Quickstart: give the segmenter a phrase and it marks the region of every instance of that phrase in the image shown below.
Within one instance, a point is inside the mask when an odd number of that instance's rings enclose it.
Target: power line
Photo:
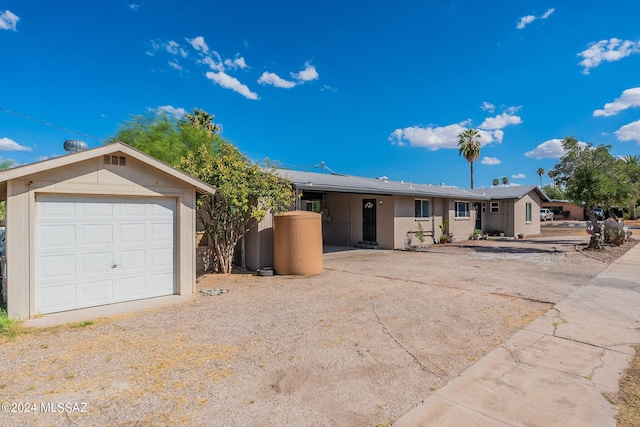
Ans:
[[[97,140],[104,143],[109,142],[101,138],[81,132],[66,128],[50,123],[31,117],[0,107],[0,111],[8,113],[16,116],[22,118],[47,126],[55,128],[64,131],[72,133]]]

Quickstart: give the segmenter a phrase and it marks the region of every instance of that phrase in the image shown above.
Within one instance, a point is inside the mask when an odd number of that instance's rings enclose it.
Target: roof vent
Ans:
[[[66,152],[71,153],[87,150],[88,146],[86,142],[79,140],[67,140],[63,142],[63,147]]]

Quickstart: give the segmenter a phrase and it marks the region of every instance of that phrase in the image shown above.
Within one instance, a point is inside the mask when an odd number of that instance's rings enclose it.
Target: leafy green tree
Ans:
[[[196,151],[202,144],[213,148],[221,142],[218,134],[210,132],[206,125],[185,120],[178,121],[162,112],[152,112],[145,115],[136,115],[120,126],[115,136],[111,137],[109,142],[121,141],[162,161],[174,167],[180,163],[180,159],[186,155],[188,151]]]
[[[500,181],[499,179],[493,179],[492,184],[495,188],[496,187],[499,185]]]
[[[479,157],[481,144],[479,140],[481,136],[478,130],[472,129],[468,129],[458,135],[458,139],[459,155],[463,155],[470,165],[470,188],[474,189],[474,163]]]
[[[231,273],[236,246],[253,220],[260,220],[269,212],[278,213],[287,210],[295,200],[291,182],[279,176],[273,167],[264,167],[251,162],[230,143],[222,142],[216,150],[209,150],[206,146],[202,146],[196,151],[189,151],[179,164],[180,169],[214,186],[217,190],[214,195],[201,197],[198,202],[197,215],[213,242],[218,272]]]
[[[593,249],[603,249],[602,234],[602,225],[598,223],[594,214],[594,208],[601,205],[610,211],[611,207],[628,201],[632,190],[629,178],[625,175],[620,163],[610,154],[611,146],[602,144],[595,147],[591,144],[580,143],[573,137],[566,137],[561,144],[565,152],[553,169],[556,180],[565,190],[568,199],[575,204],[584,206],[587,210],[593,231],[589,247]]]
[[[550,199],[555,200],[566,200],[566,196],[564,192],[560,187],[552,185],[546,185],[542,187],[542,188],[545,193]]]
[[[629,201],[629,207],[630,219],[636,219],[636,205],[640,196],[640,156],[636,155],[631,155],[629,156],[625,156],[621,158],[622,163],[621,165],[625,173],[629,177],[631,184],[631,198]]]
[[[540,187],[542,187],[542,177],[545,173],[545,169],[541,167],[537,169],[537,174],[539,175],[540,179]]]
[[[14,166],[15,163],[11,160],[2,160],[4,161],[0,161],[0,171],[6,170],[9,169]],[[0,202],[0,219],[4,220],[6,217],[6,203],[7,202],[4,201]]]
[[[503,177],[502,178],[502,183],[504,186],[508,186],[509,182],[509,178],[505,176]]]
[[[553,169],[548,172],[548,175],[550,179],[551,179],[554,187],[558,186],[557,185],[557,182],[555,178],[556,178],[556,171],[553,170]]]
[[[209,134],[218,134],[221,132],[222,128],[220,124],[216,124],[212,121],[215,119],[215,115],[209,113],[204,110],[200,110],[195,108],[192,113],[187,113],[183,119],[183,123],[189,123],[193,126],[197,128],[202,128],[206,130]]]

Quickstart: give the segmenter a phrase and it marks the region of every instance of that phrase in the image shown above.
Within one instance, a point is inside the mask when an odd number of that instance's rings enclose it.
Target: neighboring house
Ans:
[[[20,318],[29,318],[43,314],[166,295],[195,293],[196,272],[196,193],[211,194],[215,191],[213,187],[122,143],[115,143],[0,172],[0,200],[6,200],[6,248],[7,266],[5,288],[8,314]]]
[[[540,234],[540,220],[539,211],[542,202],[549,201],[548,197],[541,188],[535,185],[497,187],[475,189],[471,191],[490,197],[490,202],[483,202],[481,209],[482,223],[482,228],[485,232],[496,231],[504,232],[505,236],[514,237],[521,234],[527,236]]]
[[[574,204],[567,200],[560,200],[552,199],[552,200],[543,202],[541,206],[543,208],[547,208],[554,212],[554,218],[559,219],[564,218],[576,220],[587,220],[584,207]],[[567,217],[564,216],[564,212],[569,212],[569,216]]]

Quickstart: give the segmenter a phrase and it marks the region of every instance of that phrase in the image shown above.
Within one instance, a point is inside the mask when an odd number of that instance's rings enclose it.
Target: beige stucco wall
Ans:
[[[533,191],[519,199],[495,200],[486,202],[487,211],[483,215],[483,231],[487,232],[494,231],[503,231],[507,237],[515,237],[519,234],[523,234],[526,236],[531,236],[540,234],[540,221],[539,217],[540,201],[540,195]],[[526,203],[531,203],[532,214],[530,223],[526,221]],[[491,202],[499,202],[499,212],[495,213],[491,213]]]
[[[355,244],[363,239],[363,209],[362,205],[364,199],[374,199],[376,202],[376,239],[381,249],[394,249],[394,233],[393,229],[394,223],[393,217],[394,211],[394,202],[392,196],[353,194],[350,199],[350,205],[352,221],[351,220],[352,244]]]
[[[35,316],[35,250],[36,200],[39,194],[60,194],[113,196],[166,197],[176,199],[176,294],[187,294],[195,292],[195,273],[196,269],[195,242],[195,189],[190,185],[145,163],[127,156],[127,166],[103,165],[103,156],[12,180],[7,182],[7,283],[7,306],[9,315],[19,318],[27,318]]]
[[[449,233],[452,233],[455,241],[467,240],[473,232],[475,228],[476,215],[476,211],[474,207],[474,201],[463,199],[446,199],[445,202],[446,206],[446,210],[444,213],[444,219],[449,221],[448,228]],[[455,218],[455,202],[465,202],[469,203],[469,218]],[[440,234],[438,234],[439,239]]]
[[[540,196],[536,193],[532,192],[518,200],[514,204],[514,228],[513,233],[509,236],[517,236],[522,233],[526,236],[531,236],[540,234],[540,216],[539,212],[540,208]],[[526,222],[526,204],[531,202],[531,222]]]
[[[444,206],[445,200],[440,198],[419,197],[407,196],[397,196],[393,198],[395,203],[394,210],[394,249],[406,249],[408,245],[421,245],[434,244],[434,239],[438,241],[441,234],[440,227],[443,220]],[[415,218],[415,200],[428,200],[429,204],[429,217],[425,218]],[[414,232],[418,229],[418,224],[420,224],[425,233],[425,241],[422,243],[416,238]]]
[[[513,236],[513,226],[511,220],[513,216],[513,200],[494,200],[490,201],[486,201],[486,212],[483,213],[483,231],[487,232],[498,231],[504,232],[506,236]],[[491,212],[491,202],[498,203],[498,212]]]
[[[323,218],[323,242],[325,245],[344,246],[350,246],[355,243],[351,232],[351,225],[353,221],[351,205],[351,194],[327,193],[324,197],[324,207],[326,214]]]
[[[362,204],[362,199],[376,199],[376,237],[381,249],[394,249],[394,197],[390,196],[355,194],[327,193],[324,197],[322,208],[326,210],[326,214],[323,218],[323,241],[324,245],[352,246],[362,240],[362,225],[363,221]]]

